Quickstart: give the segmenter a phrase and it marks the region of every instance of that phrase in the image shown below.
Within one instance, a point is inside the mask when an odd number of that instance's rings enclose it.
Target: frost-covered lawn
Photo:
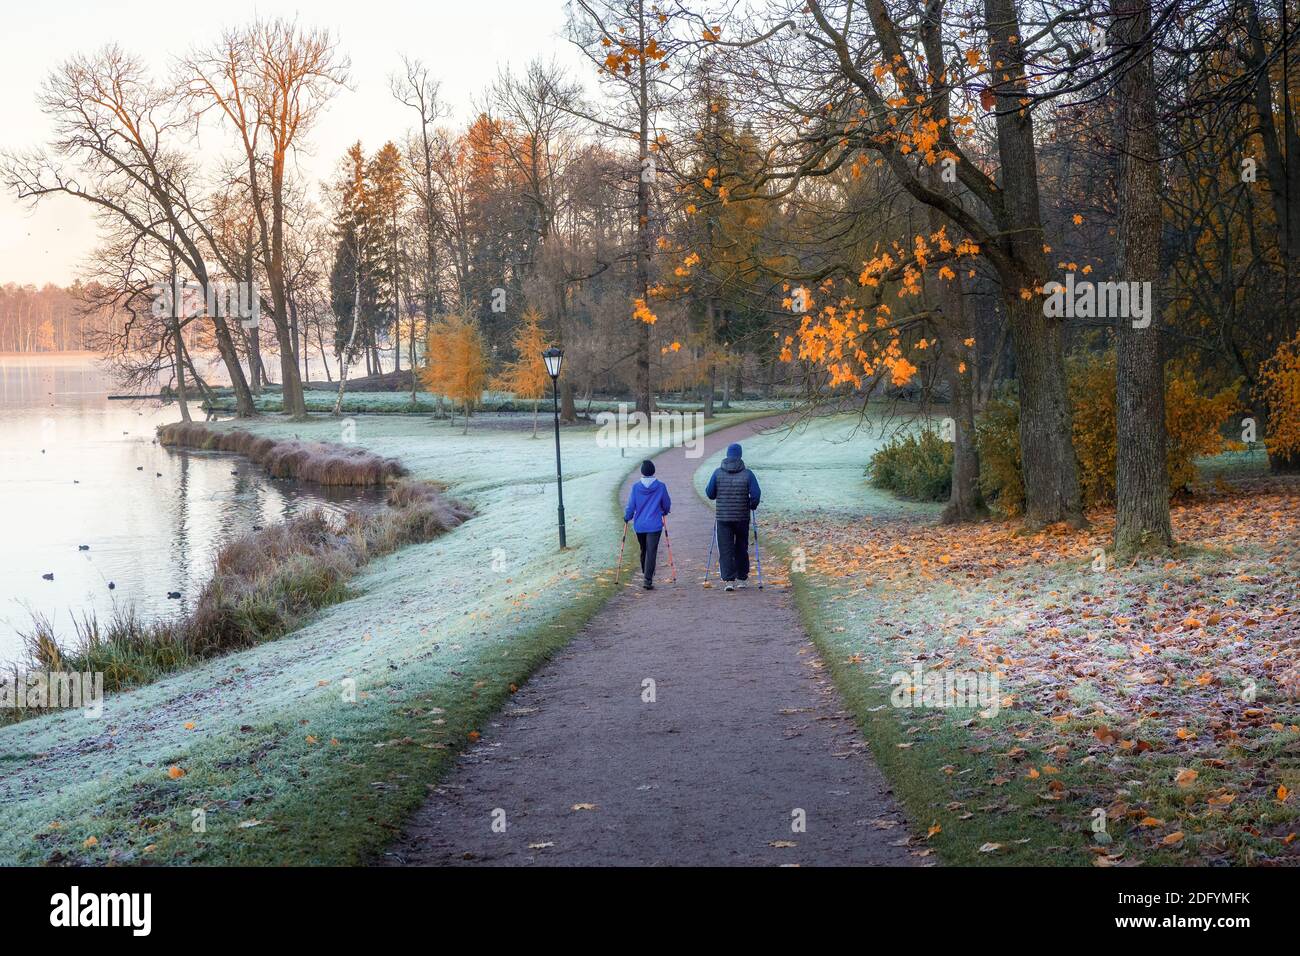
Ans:
[[[955,529],[934,525],[938,507],[906,505],[869,488],[860,473],[878,442],[879,428],[829,447],[827,437],[848,434],[856,422],[844,415],[790,436],[776,431],[745,442],[745,458],[757,471],[764,490],[763,522],[769,541],[780,540],[786,564],[802,553],[807,570],[790,574],[806,622],[914,825],[913,851],[958,863],[1139,864],[1296,862],[1300,842],[1300,704],[1300,640],[1300,485],[1259,479],[1259,454],[1202,463],[1206,485],[1196,498],[1175,503],[1174,532],[1184,546],[1172,558],[1101,570],[1094,562],[1113,530],[1113,514],[1094,513],[1090,530],[1026,535],[1007,521]],[[974,707],[897,707],[893,692],[910,684],[919,666],[923,678],[956,674],[998,676],[997,691]],[[697,478],[702,482],[716,462],[706,462]]]
[[[565,641],[609,593],[620,525],[614,495],[641,454],[598,447],[595,428],[567,428],[562,435],[569,550],[557,552],[553,441],[548,433],[534,441],[527,433],[484,429],[462,437],[460,427],[419,417],[359,416],[355,421],[357,442],[407,463],[414,477],[444,482],[450,496],[472,503],[477,515],[451,533],[371,563],[354,581],[355,598],[324,610],[303,629],[264,646],[219,659],[107,701],[102,720],[64,712],[0,729],[0,862],[345,863],[366,859],[381,849],[457,749],[544,657]],[[303,424],[271,419],[244,426],[274,436],[339,441],[340,422],[323,418]]]
[[[439,409],[437,394],[419,390],[413,403],[410,391],[386,392],[344,392],[343,414],[410,414],[431,415]],[[486,395],[481,408],[472,417],[471,432],[477,424],[489,422],[497,411],[510,412],[509,419],[516,422],[525,413],[531,424],[532,400],[514,399],[507,393],[491,393]],[[731,402],[728,410],[715,406],[716,415],[747,415],[755,412],[784,410],[790,407],[790,401],[753,399]],[[309,412],[331,412],[336,398],[336,390],[308,389],[304,396]],[[262,412],[279,412],[283,406],[279,391],[269,390],[254,399],[255,407]],[[590,402],[577,401],[578,414],[617,410],[619,401],[595,400]],[[233,394],[229,388],[214,389],[217,409],[234,412]],[[692,411],[703,407],[697,402],[680,402],[664,400],[657,403],[660,409]],[[540,414],[543,424],[550,423],[549,399],[540,403]],[[460,422],[461,409],[456,407],[456,420]]]
[[[923,419],[908,411],[892,411],[873,405],[869,416],[841,414],[792,421],[747,440],[743,446],[743,458],[758,476],[765,501],[770,491],[775,496],[768,505],[779,505],[782,516],[843,515],[849,516],[910,514],[937,517],[943,506],[933,503],[904,501],[871,486],[864,473],[873,453],[894,435],[917,426]],[[719,465],[725,453],[725,448],[704,462],[694,478],[701,495],[712,471]]]

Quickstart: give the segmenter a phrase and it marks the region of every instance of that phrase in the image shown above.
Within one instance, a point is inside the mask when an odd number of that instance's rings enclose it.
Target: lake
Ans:
[[[163,448],[155,442],[155,426],[180,419],[179,405],[155,400],[120,401],[107,398],[115,389],[110,375],[89,355],[0,356],[0,663],[17,659],[33,611],[50,619],[63,639],[73,636],[72,620],[90,612],[104,619],[117,607],[132,605],[146,619],[157,619],[184,611],[210,577],[216,550],[237,536],[317,506],[337,514],[353,503],[378,501],[380,491],[331,488],[269,478],[261,468],[233,455]],[[204,415],[192,405],[195,421]]]

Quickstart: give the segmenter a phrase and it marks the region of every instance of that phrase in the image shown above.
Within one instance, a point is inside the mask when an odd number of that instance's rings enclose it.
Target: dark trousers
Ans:
[[[720,575],[723,581],[747,580],[750,567],[748,549],[749,520],[739,521],[718,521],[716,525]]]
[[[637,532],[636,535],[640,549],[640,564],[644,579],[648,583],[652,583],[656,567],[657,551],[661,532]]]

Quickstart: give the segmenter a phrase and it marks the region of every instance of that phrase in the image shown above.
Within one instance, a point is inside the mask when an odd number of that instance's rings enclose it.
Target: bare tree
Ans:
[[[37,202],[50,195],[68,195],[93,205],[102,226],[111,231],[125,228],[170,250],[205,291],[212,287],[206,256],[215,248],[207,224],[208,212],[197,184],[197,170],[188,157],[187,117],[178,114],[174,92],[152,83],[142,63],[113,45],[94,55],[73,57],[47,79],[40,98],[41,109],[53,120],[55,132],[50,151],[6,152],[0,166],[3,182],[21,198]],[[254,414],[253,400],[228,326],[222,316],[212,316],[216,343],[231,380],[239,416]]]
[[[194,52],[181,63],[182,80],[200,115],[212,108],[234,132],[245,162],[245,177],[257,225],[256,240],[270,289],[272,318],[280,351],[283,410],[296,419],[307,415],[294,337],[290,322],[286,266],[286,201],[287,161],[320,116],[332,93],[347,82],[348,59],[338,53],[329,31],[301,29],[294,21],[260,20],[247,27],[229,30],[212,48]]]

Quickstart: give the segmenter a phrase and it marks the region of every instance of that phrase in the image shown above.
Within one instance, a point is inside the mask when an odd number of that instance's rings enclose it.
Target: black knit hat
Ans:
[[[652,461],[647,459],[642,462],[641,469],[641,474],[644,476],[653,476],[655,473],[655,467]]]

